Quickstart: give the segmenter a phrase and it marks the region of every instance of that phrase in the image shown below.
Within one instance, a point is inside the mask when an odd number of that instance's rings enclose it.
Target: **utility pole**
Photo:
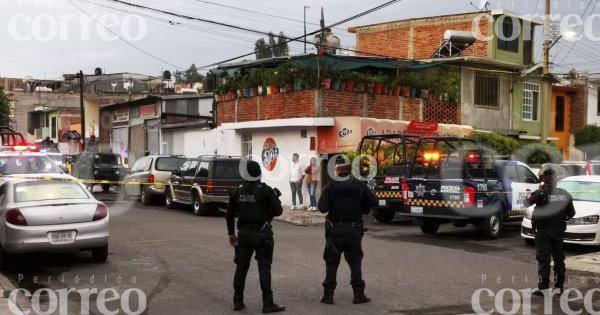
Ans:
[[[304,54],[308,53],[307,52],[307,44],[306,31],[307,33],[306,26],[306,11],[309,6],[304,6]]]
[[[80,108],[81,130],[81,151],[84,152],[86,143],[85,142],[85,136],[86,132],[85,119],[84,98],[84,75],[82,71],[80,70],[78,74],[79,81],[80,103]]]
[[[547,105],[552,101],[548,98],[551,93],[550,63],[551,31],[551,22],[550,17],[551,11],[551,0],[545,0],[544,34],[543,52],[544,52],[543,62],[542,93],[541,116],[540,114],[541,122],[541,130],[540,137],[542,143],[547,143],[549,125],[549,121],[551,116],[551,106]]]

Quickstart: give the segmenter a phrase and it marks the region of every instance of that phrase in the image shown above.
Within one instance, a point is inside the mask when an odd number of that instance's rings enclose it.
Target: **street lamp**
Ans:
[[[309,6],[304,6],[304,54],[308,53],[307,52],[307,48],[306,29],[306,10],[311,7]]]

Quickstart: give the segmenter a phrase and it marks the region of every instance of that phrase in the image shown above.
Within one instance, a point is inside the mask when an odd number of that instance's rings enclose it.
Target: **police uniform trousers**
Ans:
[[[538,285],[539,289],[549,289],[551,266],[551,257],[554,262],[554,271],[556,279],[555,287],[562,288],[565,280],[565,257],[563,239],[564,239],[565,227],[564,222],[548,224],[538,224],[535,241],[536,247],[536,258],[538,262],[538,271],[539,281]]]
[[[235,249],[235,256],[234,261],[237,265],[234,277],[234,290],[240,293],[244,291],[246,277],[250,264],[253,253],[255,253],[258,266],[260,284],[263,296],[267,296],[272,295],[271,282],[271,269],[274,247],[274,241],[272,229],[261,231],[260,228],[250,228],[240,227],[238,230],[238,240]]]
[[[362,277],[362,271],[361,266],[363,255],[361,242],[364,234],[362,224],[354,222],[337,222],[331,227],[326,229],[326,243],[323,257],[326,264],[326,276],[323,284],[324,288],[331,289],[335,289],[337,284],[336,278],[337,274],[337,270],[340,263],[342,252],[344,255],[345,259],[349,266],[351,273],[351,284],[354,289],[365,289],[365,283]]]

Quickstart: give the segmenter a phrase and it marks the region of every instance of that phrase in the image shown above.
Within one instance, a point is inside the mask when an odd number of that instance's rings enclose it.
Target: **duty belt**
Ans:
[[[252,222],[238,221],[237,225],[238,229],[243,228],[251,229],[256,230],[263,230],[268,228],[272,228],[270,222],[266,221],[261,223]]]
[[[331,225],[329,226],[338,226],[342,227],[343,226],[347,226],[359,228],[363,226],[363,222],[357,221],[335,221],[327,220],[327,223]]]

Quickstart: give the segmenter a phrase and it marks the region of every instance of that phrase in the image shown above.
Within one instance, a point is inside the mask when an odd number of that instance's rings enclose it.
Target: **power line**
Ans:
[[[72,0],[68,0],[73,6],[86,15],[96,22],[96,24],[97,24],[103,27],[103,28],[111,33],[124,42],[128,45],[141,52],[153,58],[162,62],[178,69],[180,69],[184,70],[185,68],[180,67],[169,62],[146,51],[134,45],[120,36],[118,34],[102,24],[97,19],[75,4]]]
[[[345,23],[369,14],[398,2],[400,2],[403,0],[392,0],[360,13],[333,24],[326,28],[331,28]],[[206,65],[198,68],[204,69],[216,66],[220,64],[228,62],[253,55],[257,52],[255,51],[252,52],[224,60]],[[287,39],[282,43],[275,45],[277,46],[286,44],[292,41],[303,41],[299,40],[305,37],[304,35],[293,38]],[[321,30],[317,30],[305,35],[308,36],[321,32]],[[344,50],[357,52],[361,53],[359,51],[349,49],[342,49]],[[384,57],[390,57],[388,56],[378,55]],[[378,56],[375,54],[369,54],[371,55]]]
[[[569,50],[566,55],[562,58],[560,62],[563,62],[569,55],[573,49],[577,44],[580,41],[575,41],[571,46]],[[582,20],[586,19],[585,18],[585,16],[590,7],[592,3],[592,0],[590,0],[582,16]],[[596,0],[596,5],[597,5],[599,0]],[[560,53],[560,51],[557,55],[557,59]],[[591,13],[590,11],[590,15],[593,11],[593,9]],[[562,53],[562,50],[561,51]]]

